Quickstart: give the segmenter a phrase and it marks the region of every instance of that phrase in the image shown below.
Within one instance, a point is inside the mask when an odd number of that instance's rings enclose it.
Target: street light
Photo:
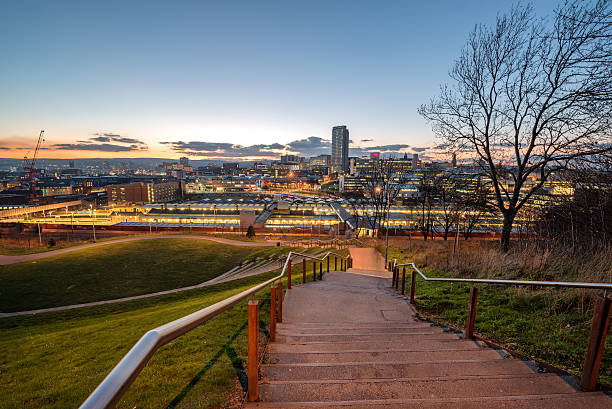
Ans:
[[[92,214],[93,215],[92,224],[93,238],[93,242],[96,242],[95,223],[95,210],[91,204],[90,206],[90,218]]]
[[[387,188],[386,203],[385,201],[387,208],[386,226],[385,233],[386,237],[385,258],[385,266],[389,265],[388,264],[388,249],[389,245],[388,240],[389,222],[390,214],[389,191]]]

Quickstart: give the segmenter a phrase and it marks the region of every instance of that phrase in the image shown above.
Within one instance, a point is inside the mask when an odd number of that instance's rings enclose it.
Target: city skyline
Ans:
[[[486,3],[467,1],[413,6],[405,2],[372,3],[312,2],[298,6],[272,2],[256,6],[246,3],[228,5],[184,2],[177,6],[163,3],[86,5],[76,2],[49,4],[45,2],[3,5],[0,32],[6,40],[0,47],[5,58],[0,67],[0,88],[5,96],[0,103],[0,157],[21,158],[33,148],[35,137],[41,128],[47,132],[40,156],[49,158],[174,157],[268,159],[285,154],[315,155],[331,143],[329,128],[341,122],[352,128],[351,157],[377,150],[398,153],[418,153],[427,158],[426,148],[435,144],[433,133],[415,109],[436,93],[471,29],[478,23],[489,23],[509,5],[502,1]],[[549,15],[556,2],[543,0],[534,6],[542,15]]]

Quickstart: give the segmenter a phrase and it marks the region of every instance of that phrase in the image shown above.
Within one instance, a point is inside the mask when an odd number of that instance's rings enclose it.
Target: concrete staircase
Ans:
[[[476,342],[464,340],[457,334],[418,320],[405,301],[388,290],[389,282],[386,271],[348,271],[327,273],[324,280],[295,287],[286,294],[283,323],[278,323],[276,342],[269,344],[267,363],[263,365],[259,393],[262,401],[246,404],[250,408],[381,408],[386,407],[440,409],[473,408],[504,408],[589,409],[612,408],[612,399],[602,393],[581,393],[556,373],[539,373],[534,366]]]

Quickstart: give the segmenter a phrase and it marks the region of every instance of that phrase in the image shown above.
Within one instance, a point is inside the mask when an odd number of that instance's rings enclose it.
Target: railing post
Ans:
[[[322,280],[323,266],[323,262],[321,261],[319,265],[319,280]]]
[[[596,388],[601,359],[605,345],[606,337],[609,326],[611,306],[612,306],[612,299],[600,296],[596,299],[589,341],[583,366],[583,371],[580,384],[583,391],[594,391]]]
[[[278,308],[278,315],[277,313],[279,323],[282,323],[282,318],[283,298],[283,288],[282,281],[279,281],[277,290],[277,294],[278,302],[277,300]]]
[[[329,270],[330,268],[330,259],[328,255],[327,260],[327,272],[331,271]]]
[[[316,281],[316,261],[313,261],[313,281]]]
[[[292,277],[291,273],[292,267],[292,263],[290,259],[288,262],[287,279],[287,290],[290,290],[291,288],[291,283]]]
[[[302,261],[302,280],[304,285],[306,282],[306,258],[304,257]]]
[[[334,256],[334,271],[338,271],[337,268],[337,256]]]
[[[399,267],[397,266],[394,267],[395,271],[396,279],[395,284],[395,288],[397,292],[399,289]]]
[[[401,294],[404,295],[405,293],[405,284],[406,272],[406,268],[407,267],[403,266],[402,273],[402,279],[401,290]]]
[[[271,288],[270,303],[270,342],[275,342],[276,319],[276,286],[272,284]]]
[[[258,400],[258,333],[259,329],[258,308],[258,301],[254,300],[250,300],[248,303],[248,374],[247,372],[248,380],[248,401],[252,402]]]
[[[416,272],[413,267],[411,279],[410,298],[410,304],[413,305],[414,305],[415,301],[415,292],[416,276]]]
[[[393,268],[391,269],[392,273],[392,287],[395,287],[396,276],[396,272],[395,268]]]
[[[468,313],[465,334],[465,339],[473,339],[473,333],[476,315],[477,306],[478,288],[476,287],[471,287],[470,292],[470,297]]]

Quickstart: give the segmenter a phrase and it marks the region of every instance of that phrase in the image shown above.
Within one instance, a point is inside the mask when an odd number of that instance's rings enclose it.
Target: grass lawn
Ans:
[[[592,304],[581,302],[581,294],[578,290],[570,293],[561,290],[518,287],[506,287],[487,285],[479,285],[475,332],[507,348],[575,373],[580,374],[591,326]],[[426,282],[417,276],[415,306],[416,310],[440,324],[447,324],[464,329],[466,324],[470,285],[466,284]],[[608,336],[600,371],[600,381],[612,385],[612,336]],[[390,259],[397,258],[400,263],[409,261],[399,249],[389,247]],[[425,268],[421,269],[428,275],[440,277],[450,275],[444,272]],[[406,284],[408,295],[410,279],[407,272]]]
[[[0,243],[4,246],[0,248],[0,255],[23,255],[41,253],[52,251],[60,249],[79,246],[93,243],[93,240],[87,239],[88,240],[76,239],[70,242],[63,240],[59,241],[60,244],[52,247],[45,245],[38,247],[38,239],[36,237],[33,242],[37,247],[24,247],[25,243],[24,242],[16,243],[13,239],[9,244],[5,244],[5,242]],[[98,238],[96,242],[105,242],[122,239],[146,236],[150,236],[150,234],[135,234],[131,235],[123,235],[112,237]],[[46,237],[43,242],[46,243]]]
[[[0,408],[55,408],[78,407],[131,347],[146,331],[210,305],[278,274],[277,271],[200,289],[148,299],[110,305],[29,316],[0,319],[0,351]],[[246,301],[160,349],[145,368],[120,403],[119,408],[217,408],[226,402],[242,366],[246,370],[247,340],[246,329],[241,329],[246,321]],[[301,282],[301,262],[292,268],[294,286]],[[260,319],[267,323],[269,316],[269,304],[264,304],[260,311]],[[261,291],[256,298],[263,300],[269,296],[269,291]],[[308,281],[312,280],[312,263],[307,263]],[[285,277],[283,287],[287,288]],[[308,249],[313,252],[319,249]]]
[[[243,260],[285,253],[290,249],[281,247],[259,248],[226,245],[202,240],[165,238],[110,244],[94,248],[80,250],[35,261],[4,266],[0,266],[0,311],[8,312],[35,309],[125,297],[197,284],[213,278],[227,271]]]

